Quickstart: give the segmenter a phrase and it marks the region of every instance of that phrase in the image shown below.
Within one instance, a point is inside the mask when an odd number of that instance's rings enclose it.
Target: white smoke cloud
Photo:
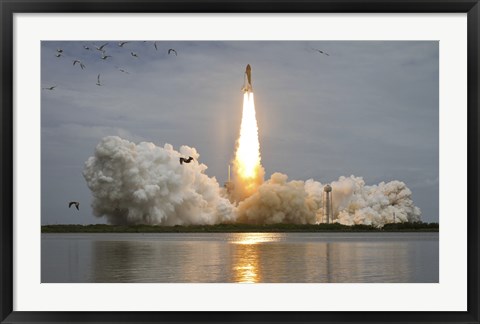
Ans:
[[[110,136],[102,139],[96,148],[94,156],[86,161],[83,174],[93,195],[93,212],[98,217],[106,216],[108,221],[113,224],[147,224],[170,225],[211,224],[235,222],[257,224],[291,223],[298,224],[312,224],[325,222],[324,211],[324,184],[311,179],[306,181],[288,181],[287,175],[275,172],[270,179],[261,184],[256,192],[235,206],[227,199],[225,190],[221,188],[215,178],[208,177],[205,173],[207,166],[198,162],[199,155],[194,147],[182,146],[178,152],[168,143],[162,148],[151,143],[143,142],[138,145],[115,136]],[[403,182],[396,181],[370,186],[366,186],[362,177],[342,177],[330,184],[332,188],[333,221],[344,225],[365,224],[380,227],[388,223],[420,221],[421,210],[413,204],[410,191]],[[180,165],[179,158],[191,156],[195,159],[191,163]]]
[[[162,148],[151,143],[143,142],[137,145],[128,141],[115,136],[110,136],[102,139],[96,148],[95,155],[86,161],[83,174],[93,195],[93,201],[92,205],[95,216],[99,217],[106,216],[108,221],[113,224],[155,224],[168,225],[213,224],[233,221],[234,208],[227,199],[221,196],[221,190],[215,178],[208,177],[204,172],[207,168],[204,164],[197,163],[199,155],[195,149],[187,146],[182,146],[179,153],[168,143]],[[195,159],[187,164],[180,165],[179,158],[191,156]]]
[[[419,221],[421,213],[419,208],[414,206],[411,196],[411,192],[403,182],[397,181],[370,186],[366,186],[362,178],[352,176],[350,177],[340,177],[339,180],[331,183],[332,189],[333,221],[344,225],[364,224],[380,227],[388,223],[397,222],[410,222]],[[281,223],[311,224],[327,222],[324,215],[324,185],[311,179],[306,181],[287,181],[287,176],[280,173],[274,173],[268,181],[261,185],[256,193],[239,203],[237,213],[237,221],[243,223],[264,224]]]
[[[382,182],[378,185],[366,186],[363,178],[351,176],[349,177],[340,177],[339,180],[332,183],[333,203],[333,207],[336,212],[336,222],[346,225],[362,224],[380,227],[388,223],[397,222],[415,222],[421,220],[421,212],[419,208],[414,205],[411,197],[412,193],[403,182],[395,180],[387,183]]]
[[[312,224],[316,223],[316,214],[321,207],[321,200],[316,195],[312,195],[306,192],[304,181],[293,181],[287,182],[287,176],[280,173],[274,173],[271,178],[262,184],[259,188],[257,192],[239,203],[237,213],[238,216],[237,221],[242,223],[265,224],[284,223],[307,224]]]

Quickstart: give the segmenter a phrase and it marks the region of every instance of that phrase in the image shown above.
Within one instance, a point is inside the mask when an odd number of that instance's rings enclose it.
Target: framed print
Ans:
[[[2,157],[1,323],[36,322],[343,322],[478,322],[478,83],[478,2],[426,1],[257,2],[63,2],[1,1]]]

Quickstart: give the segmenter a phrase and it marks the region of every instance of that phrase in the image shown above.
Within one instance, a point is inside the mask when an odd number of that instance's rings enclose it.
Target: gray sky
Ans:
[[[104,219],[93,217],[90,206],[91,194],[82,175],[83,166],[103,136],[116,135],[135,142],[148,141],[160,146],[170,142],[177,151],[182,144],[195,147],[200,154],[200,161],[208,166],[207,175],[216,177],[221,186],[227,177],[227,166],[232,157],[241,122],[243,73],[247,64],[251,65],[262,160],[268,179],[273,172],[287,173],[290,180],[305,180],[312,178],[323,183],[335,180],[342,176],[362,176],[368,185],[397,180],[404,181],[412,191],[415,204],[421,208],[423,221],[438,222],[439,148],[439,69],[438,42],[361,41],[321,42],[292,41],[272,42],[257,41],[251,42],[157,42],[157,51],[152,42],[130,42],[119,48],[118,41],[42,42],[41,73],[41,87],[57,86],[53,91],[42,90],[41,107],[42,183],[42,224],[74,224],[105,223]],[[104,61],[95,47],[108,42],[105,54],[113,56]],[[80,213],[67,207],[69,200],[80,200]],[[75,59],[81,60],[86,68],[71,64]],[[166,54],[169,48],[174,48],[179,56]],[[63,49],[63,57],[56,58],[57,48]],[[95,86],[99,73],[103,86]],[[329,56],[316,52],[313,47],[327,52]],[[130,55],[132,51],[138,54],[138,59]],[[130,73],[121,73],[119,67]],[[86,44],[91,50],[83,49]]]

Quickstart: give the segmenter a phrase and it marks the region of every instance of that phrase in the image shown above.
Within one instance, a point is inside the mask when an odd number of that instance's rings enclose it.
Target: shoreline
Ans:
[[[41,225],[41,233],[237,233],[260,232],[439,232],[439,223],[398,223],[396,224],[387,224],[382,228],[378,228],[368,225],[357,225],[349,226],[338,224],[277,224],[261,225],[239,224],[196,225],[181,226],[139,225],[110,225],[104,224],[78,225]]]

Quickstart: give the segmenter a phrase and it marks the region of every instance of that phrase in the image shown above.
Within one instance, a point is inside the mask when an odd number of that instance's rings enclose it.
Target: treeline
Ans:
[[[388,224],[381,228],[368,225],[359,225],[347,226],[336,223],[332,224],[270,224],[266,225],[236,224],[200,225],[178,226],[136,225],[108,225],[104,224],[86,225],[45,225],[41,227],[42,233],[174,233],[229,232],[439,232],[439,223],[428,223],[418,222],[416,223],[404,223]]]
[[[383,230],[384,231],[400,231],[404,230],[409,231],[439,231],[439,223],[431,223],[415,222],[413,223],[392,223],[384,225]]]

